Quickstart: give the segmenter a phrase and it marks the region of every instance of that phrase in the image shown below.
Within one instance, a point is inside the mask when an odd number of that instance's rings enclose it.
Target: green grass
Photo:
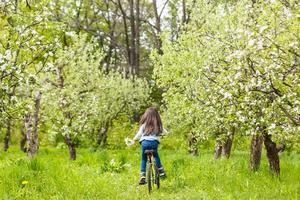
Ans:
[[[147,186],[138,186],[139,174],[139,150],[105,150],[97,152],[92,152],[87,149],[78,149],[78,157],[75,162],[69,161],[67,151],[50,148],[41,148],[37,158],[29,160],[15,146],[5,153],[0,151],[0,199],[300,199],[300,155],[295,153],[281,155],[281,176],[278,178],[269,173],[268,166],[264,154],[260,171],[253,173],[248,170],[248,152],[234,152],[229,160],[224,159],[216,161],[212,159],[211,152],[203,153],[198,157],[192,157],[181,151],[160,150],[161,158],[167,172],[168,178],[162,181],[160,190],[155,189],[152,194],[148,195]]]

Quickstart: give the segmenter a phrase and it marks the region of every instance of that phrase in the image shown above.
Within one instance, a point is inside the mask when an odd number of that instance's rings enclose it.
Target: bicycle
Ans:
[[[148,190],[150,194],[152,189],[153,188],[155,184],[159,190],[160,186],[160,178],[158,168],[155,162],[153,155],[154,152],[155,154],[155,150],[145,150],[145,152],[144,152],[147,156],[147,166],[146,181],[148,185]]]

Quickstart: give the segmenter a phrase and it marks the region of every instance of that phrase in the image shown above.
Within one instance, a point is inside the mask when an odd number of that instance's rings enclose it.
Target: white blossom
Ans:
[[[73,31],[68,31],[70,32],[66,32],[66,33],[67,36],[71,36],[72,37],[76,35],[77,34]]]

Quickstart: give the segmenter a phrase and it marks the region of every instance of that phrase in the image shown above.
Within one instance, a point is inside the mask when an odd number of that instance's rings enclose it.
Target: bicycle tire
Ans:
[[[152,172],[151,167],[152,169],[151,163],[148,163],[147,175],[147,179],[148,189],[149,193],[151,193],[152,187],[152,178],[151,177],[152,175],[151,170]]]
[[[151,175],[152,181],[152,188],[154,188],[156,183],[156,179],[155,170],[155,166],[156,165],[152,164],[152,170],[151,168],[152,177]]]
[[[158,168],[155,164],[155,182],[157,186],[158,190],[160,187],[160,178]]]

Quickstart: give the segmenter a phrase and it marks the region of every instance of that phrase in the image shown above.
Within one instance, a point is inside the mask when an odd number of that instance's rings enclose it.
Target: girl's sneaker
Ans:
[[[159,175],[161,178],[165,178],[166,176],[166,174],[163,167],[162,167],[158,169]]]
[[[142,185],[146,184],[146,178],[145,177],[141,177],[139,183],[139,185]]]
[[[146,184],[146,176],[145,178],[146,173],[145,172],[141,172],[140,177],[139,185],[143,185]]]

